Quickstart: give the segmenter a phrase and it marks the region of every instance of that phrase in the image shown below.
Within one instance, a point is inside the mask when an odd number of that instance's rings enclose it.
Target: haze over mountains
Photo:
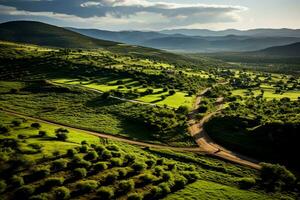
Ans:
[[[244,32],[256,34],[248,36],[242,35],[212,36],[187,36],[179,33],[173,34],[167,34],[159,32],[125,31],[118,32],[97,30],[98,29],[85,29],[63,28],[39,22],[29,21],[14,21],[0,24],[0,40],[27,43],[48,46],[68,48],[108,48],[113,51],[124,53],[133,53],[145,56],[154,56],[163,59],[167,58],[180,59],[185,62],[188,61],[183,57],[179,57],[167,52],[156,50],[158,49],[169,50],[181,52],[194,52],[192,53],[203,52],[209,53],[214,52],[239,52],[238,54],[244,55],[243,52],[250,55],[295,57],[300,57],[299,52],[300,32],[298,37],[289,37],[297,31],[288,29],[278,30],[265,29],[246,31]],[[133,44],[121,49],[120,43]],[[270,36],[257,36],[258,33]],[[145,48],[140,46],[151,47],[153,48]]]
[[[219,31],[184,29],[173,30],[157,32],[127,31],[116,32],[93,29],[87,29],[67,28],[78,33],[99,39],[109,40],[119,42],[155,48],[172,51],[185,52],[213,52],[236,51],[253,51],[271,47],[285,45],[300,42],[300,30],[282,29],[256,29],[247,31],[231,30]]]

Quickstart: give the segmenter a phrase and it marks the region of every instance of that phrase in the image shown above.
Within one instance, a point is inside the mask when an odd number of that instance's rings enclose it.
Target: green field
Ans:
[[[267,99],[268,100],[276,99],[289,98],[294,101],[299,99],[297,98],[300,97],[300,91],[288,91],[284,92],[281,94],[276,94],[274,89],[264,88],[263,86],[264,92],[264,93],[263,97]],[[236,90],[232,90],[232,95],[238,95],[243,97],[250,96],[246,94],[250,93],[245,89],[238,89]],[[261,90],[259,89],[253,89],[255,90],[250,90],[252,91],[254,95],[252,96],[257,96],[261,94]]]

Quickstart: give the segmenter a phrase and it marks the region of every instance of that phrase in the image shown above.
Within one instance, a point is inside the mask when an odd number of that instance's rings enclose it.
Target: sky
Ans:
[[[60,26],[76,27],[83,28],[94,28],[108,30],[158,30],[182,28],[197,29],[209,29],[213,30],[236,29],[244,30],[258,28],[285,28],[300,29],[300,0],[200,0],[0,0],[0,22],[16,20],[33,20],[40,21]]]

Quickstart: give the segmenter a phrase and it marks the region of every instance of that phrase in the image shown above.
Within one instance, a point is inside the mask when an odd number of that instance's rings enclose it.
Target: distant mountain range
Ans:
[[[272,47],[261,50],[260,51],[252,52],[254,55],[269,56],[286,57],[300,57],[300,42],[296,43],[294,43],[289,45],[279,46]]]
[[[300,29],[258,29],[242,30],[230,29],[219,31],[214,31],[206,29],[175,29],[171,30],[164,30],[159,33],[170,34],[181,34],[189,36],[219,36],[236,35],[243,36],[262,37],[300,37]]]
[[[86,29],[68,28],[68,29],[87,36],[99,39],[109,40],[119,42],[167,50],[181,52],[215,52],[238,51],[253,51],[275,46],[285,45],[297,42],[300,42],[300,30],[282,29],[261,29],[245,31],[231,30],[221,31],[199,30],[195,30],[181,29],[169,31],[155,32],[129,31],[113,32],[115,31],[106,31],[94,29]],[[209,35],[207,36],[190,36],[192,33],[202,35]]]

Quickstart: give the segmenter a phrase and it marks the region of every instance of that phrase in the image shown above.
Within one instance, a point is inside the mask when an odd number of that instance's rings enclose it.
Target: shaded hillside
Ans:
[[[258,51],[252,53],[256,54],[259,54],[268,56],[272,56],[289,57],[300,57],[300,42],[296,43],[295,43],[288,45],[282,46],[278,46],[272,47]]]
[[[7,41],[27,43],[39,45],[48,46],[68,48],[95,48],[112,46],[118,43],[107,41],[101,40],[97,40],[59,27],[39,22],[29,21],[15,21],[13,22],[9,22],[0,24],[0,39]]]

